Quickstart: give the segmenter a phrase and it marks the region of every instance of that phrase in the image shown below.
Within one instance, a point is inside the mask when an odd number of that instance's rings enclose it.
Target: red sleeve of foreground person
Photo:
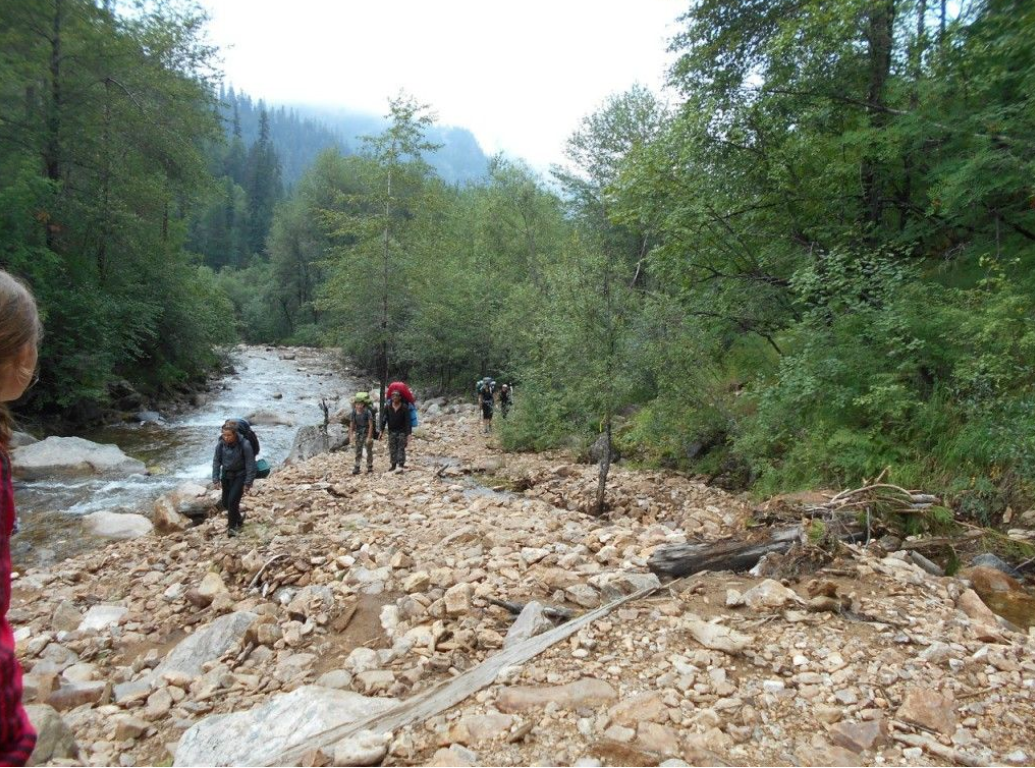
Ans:
[[[36,743],[36,734],[22,705],[22,671],[16,657],[13,633],[6,619],[10,601],[11,583],[11,571],[10,542],[15,516],[10,464],[7,454],[0,447],[0,766],[21,766],[28,762]]]

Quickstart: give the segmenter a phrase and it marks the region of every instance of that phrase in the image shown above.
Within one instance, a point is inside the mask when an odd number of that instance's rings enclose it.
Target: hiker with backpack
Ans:
[[[353,406],[349,419],[349,433],[348,438],[350,442],[354,440],[355,452],[355,463],[352,475],[359,475],[364,446],[366,447],[367,463],[367,473],[373,473],[373,450],[375,427],[375,418],[369,395],[365,393],[358,393],[352,401]]]
[[[481,406],[485,434],[489,434],[491,430],[492,421],[494,409],[494,397],[493,388],[489,382],[483,381],[482,387],[479,391],[479,399]]]
[[[212,468],[212,479],[215,487],[222,490],[222,503],[228,514],[228,536],[235,537],[239,534],[243,526],[243,519],[240,512],[240,502],[245,493],[251,490],[257,471],[254,449],[251,440],[242,433],[242,428],[239,420],[226,420],[221,429],[221,435],[215,449]]]
[[[476,401],[479,401],[481,396],[482,390],[485,386],[488,386],[491,392],[495,394],[496,382],[492,377],[486,376],[486,377],[476,380],[474,391],[475,393]]]
[[[413,407],[404,400],[402,391],[398,389],[392,389],[390,402],[385,407],[381,419],[381,431],[388,433],[388,445],[390,457],[390,471],[404,471],[406,460],[406,449],[413,427],[413,418],[415,414]]]

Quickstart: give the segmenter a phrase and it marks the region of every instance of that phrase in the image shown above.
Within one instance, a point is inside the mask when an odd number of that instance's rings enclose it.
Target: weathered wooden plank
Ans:
[[[406,700],[383,714],[333,728],[315,736],[304,745],[284,751],[266,765],[299,765],[303,756],[310,751],[331,745],[363,731],[385,733],[423,721],[454,706],[480,690],[492,684],[502,668],[512,665],[520,665],[560,642],[594,621],[607,615],[620,605],[648,596],[659,588],[650,587],[620,598],[544,633],[502,650],[467,672]]]

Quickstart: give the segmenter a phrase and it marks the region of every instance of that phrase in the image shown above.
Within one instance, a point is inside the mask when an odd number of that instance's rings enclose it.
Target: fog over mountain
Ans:
[[[258,137],[260,114],[264,107],[268,112],[271,138],[281,164],[283,182],[290,188],[322,150],[335,146],[347,154],[362,152],[362,136],[378,134],[388,125],[383,116],[343,108],[298,104],[284,105],[267,103],[230,87],[221,92],[222,114],[228,135],[233,133],[236,119],[243,140],[248,146]],[[426,132],[428,140],[443,146],[436,152],[430,153],[426,159],[444,180],[450,183],[462,183],[482,178],[486,172],[488,159],[470,130],[463,127],[435,125]]]

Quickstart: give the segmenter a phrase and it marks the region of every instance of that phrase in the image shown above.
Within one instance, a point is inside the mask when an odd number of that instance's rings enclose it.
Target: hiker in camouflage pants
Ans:
[[[359,474],[364,446],[367,452],[367,473],[373,473],[373,449],[374,427],[375,420],[372,411],[368,406],[367,400],[358,395],[353,401],[353,409],[350,415],[349,440],[354,441],[355,459],[353,474]]]
[[[403,400],[400,392],[394,390],[390,403],[385,406],[381,419],[383,433],[387,432],[391,466],[389,471],[401,470],[405,467],[406,459],[406,449],[412,430],[410,411],[410,405]]]

